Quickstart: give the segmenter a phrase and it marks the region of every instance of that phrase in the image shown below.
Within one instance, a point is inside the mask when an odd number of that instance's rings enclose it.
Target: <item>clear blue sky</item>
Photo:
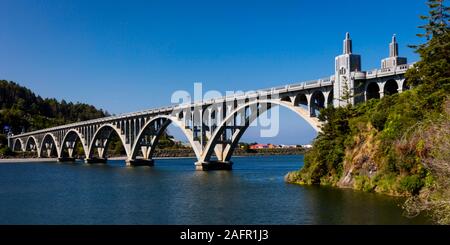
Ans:
[[[345,32],[350,32],[353,40],[354,52],[362,55],[363,69],[379,68],[381,59],[388,55],[388,44],[393,33],[397,34],[400,45],[400,53],[411,61],[418,60],[417,56],[405,45],[419,43],[417,26],[423,24],[417,16],[428,13],[424,0],[304,1],[169,1],[62,1],[0,0],[2,19],[0,23],[0,79],[13,80],[43,96],[88,103],[115,113],[128,112],[170,104],[170,95],[176,90],[182,89],[192,91],[194,82],[202,82],[205,90],[250,90],[329,76],[333,73],[334,57],[340,53]],[[280,143],[307,143],[315,136],[314,131],[291,112],[282,109],[283,118],[280,136],[271,140],[258,140],[256,129],[248,132],[244,140],[249,141],[253,140]]]

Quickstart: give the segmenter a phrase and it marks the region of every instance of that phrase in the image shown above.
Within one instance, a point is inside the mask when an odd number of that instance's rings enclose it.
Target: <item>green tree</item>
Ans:
[[[346,102],[347,104],[351,104],[351,100],[353,97],[352,92],[350,88],[348,78],[345,76],[342,77],[344,83],[343,86],[343,93],[340,99],[342,101]]]
[[[68,103],[63,100],[59,102],[55,99],[43,99],[39,96],[36,96],[32,91],[13,82],[9,82],[4,80],[0,80],[0,105],[2,110],[0,112],[0,125],[2,128],[6,125],[10,126],[15,134],[19,133],[24,129],[27,131],[40,129],[78,121],[98,118],[107,116],[109,114],[90,105],[79,103]]]
[[[427,41],[431,40],[435,36],[439,36],[445,34],[449,29],[448,23],[450,18],[449,11],[449,7],[444,6],[444,0],[428,0],[427,4],[430,9],[428,16],[419,16],[423,20],[427,20],[428,23],[419,27],[425,31],[425,33],[417,34],[417,36],[421,37],[425,37]],[[423,44],[418,47],[424,47],[428,44]]]
[[[424,30],[424,33],[416,34],[420,37],[426,38],[427,42],[420,45],[412,45],[412,46],[420,56],[421,60],[414,65],[414,69],[410,69],[406,74],[406,78],[410,86],[411,85],[416,86],[424,84],[424,90],[427,92],[443,87],[447,88],[450,81],[450,38],[449,33],[450,29],[449,24],[449,7],[444,6],[443,0],[429,0],[428,5],[430,9],[428,16],[421,16],[421,19],[426,20],[428,24],[418,27]]]

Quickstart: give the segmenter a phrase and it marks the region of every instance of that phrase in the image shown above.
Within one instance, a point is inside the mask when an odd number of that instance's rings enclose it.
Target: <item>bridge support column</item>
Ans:
[[[48,159],[49,158],[51,158],[52,151],[53,145],[52,143],[46,143],[45,146],[46,151]]]
[[[85,158],[85,163],[90,164],[103,164],[107,163],[107,158],[87,158],[86,160]]]
[[[68,158],[73,158],[73,155],[75,147],[76,142],[74,141],[67,141],[66,144],[68,156]]]
[[[384,97],[384,87],[386,82],[381,82],[383,83],[378,83],[379,89],[379,91],[380,99]]]
[[[126,162],[126,166],[154,166],[154,160],[152,159],[127,159]]]
[[[210,161],[208,162],[196,162],[195,165],[196,170],[201,171],[222,170],[232,170],[232,164],[233,164],[230,160],[229,162],[215,161]]]

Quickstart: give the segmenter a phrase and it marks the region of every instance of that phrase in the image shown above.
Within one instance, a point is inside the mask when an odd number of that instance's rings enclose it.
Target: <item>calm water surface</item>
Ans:
[[[233,171],[200,172],[194,170],[193,159],[156,160],[154,167],[125,167],[123,161],[109,161],[107,165],[89,165],[81,163],[70,164],[46,163],[0,163],[0,224],[416,224],[428,222],[423,218],[408,219],[401,215],[401,199],[366,193],[331,188],[298,186],[284,183],[283,178],[286,173],[299,168],[303,160],[303,156],[274,156],[270,157],[248,157],[234,158]]]

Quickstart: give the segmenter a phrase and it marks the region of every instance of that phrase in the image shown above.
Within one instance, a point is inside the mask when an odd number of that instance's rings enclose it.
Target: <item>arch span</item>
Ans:
[[[57,143],[56,137],[51,133],[46,133],[42,139],[40,150],[41,157],[44,150],[47,152],[47,156],[50,157],[56,153],[57,158],[58,157],[60,156],[59,147]]]
[[[255,101],[251,101],[239,106],[228,115],[224,119],[218,126],[216,131],[212,134],[211,138],[206,145],[202,155],[199,159],[199,163],[204,163],[209,162],[216,146],[227,125],[233,120],[235,116],[239,115],[242,111],[249,107],[261,104],[267,104],[267,110],[257,112],[256,110],[246,119],[245,126],[240,127],[231,137],[231,141],[223,151],[222,157],[217,156],[219,161],[227,162],[230,161],[232,155],[234,150],[239,142],[240,139],[251,124],[256,119],[265,112],[273,108],[273,105],[282,106],[294,112],[310,124],[315,131],[319,133],[321,124],[318,119],[309,117],[309,113],[300,107],[296,107],[289,103],[277,100],[257,100]]]
[[[309,102],[307,97],[306,94],[302,93],[300,93],[295,96],[294,105],[295,106],[303,107],[305,110],[309,110],[308,109]]]
[[[95,154],[94,150],[99,149],[98,153],[100,158],[106,159],[106,155],[108,147],[110,143],[110,139],[113,133],[114,133],[119,137],[120,141],[126,152],[128,157],[130,153],[129,144],[126,144],[125,139],[120,129],[113,125],[108,123],[101,126],[96,130],[94,134],[87,150],[86,159],[93,159]]]
[[[408,83],[408,79],[407,81],[406,79],[402,81],[402,91],[405,91],[410,89],[410,87]]]
[[[140,149],[139,149],[142,145],[142,141],[146,136],[150,128],[154,127],[154,123],[160,120],[164,121],[161,126],[155,133],[154,136],[149,143],[149,147],[150,147],[146,153],[144,153],[144,159],[152,159],[155,150],[159,140],[162,135],[167,127],[172,124],[180,128],[183,133],[189,141],[189,142],[198,160],[201,155],[200,148],[196,147],[197,143],[193,139],[190,134],[187,130],[183,122],[176,117],[165,115],[161,115],[156,117],[155,117],[148,121],[142,128],[137,136],[135,141],[131,150],[131,155],[129,155],[129,160],[135,160]]]
[[[332,88],[328,94],[327,103],[326,107],[327,106],[333,106],[334,98],[334,92]]]
[[[23,142],[21,138],[18,138],[14,140],[13,146],[12,150],[15,151],[25,151],[25,148]]]
[[[77,141],[80,141],[82,145],[84,155],[87,157],[88,151],[86,141],[82,134],[77,130],[75,129],[71,129],[65,134],[63,139],[60,151],[61,153],[61,158],[63,154],[63,153],[71,147],[75,147]],[[69,153],[69,157],[72,157],[71,154]],[[72,144],[73,142],[73,145],[69,145]]]
[[[29,136],[26,141],[25,146],[25,151],[32,151],[37,150],[39,153],[39,147],[37,139],[33,136]]]
[[[292,103],[291,98],[289,96],[285,96],[281,98],[281,101],[286,102]]]
[[[317,90],[312,93],[310,101],[311,114],[310,115],[314,117],[317,117],[319,114],[320,109],[326,108],[325,107],[325,96],[323,92],[319,90]]]
[[[16,139],[15,140],[13,144],[13,148],[12,150],[16,152],[19,151],[24,151],[25,148],[23,143],[22,139],[18,138]]]
[[[387,81],[386,82],[384,85],[384,95],[392,95],[398,93],[398,90],[399,88],[396,80],[392,79],[391,79]]]
[[[377,82],[369,82],[371,83],[367,84],[365,91],[366,91],[366,101],[370,100],[371,99],[380,99],[380,88]]]

